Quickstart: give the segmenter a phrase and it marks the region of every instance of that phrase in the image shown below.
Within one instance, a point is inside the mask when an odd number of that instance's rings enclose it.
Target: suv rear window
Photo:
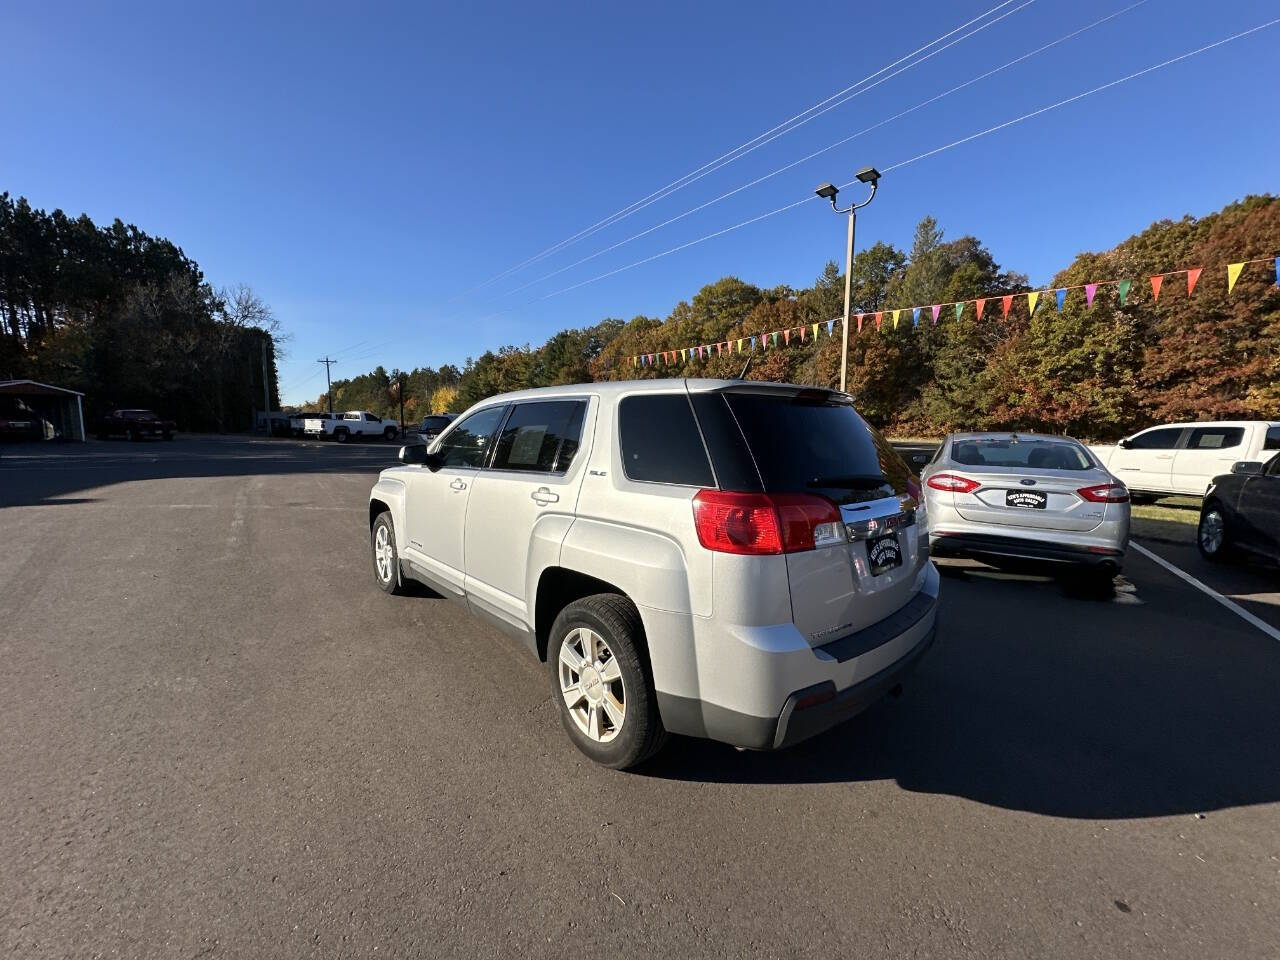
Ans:
[[[746,439],[767,493],[804,492],[823,494],[841,505],[915,493],[910,468],[883,437],[860,417],[849,402],[824,391],[807,391],[798,395],[730,390],[723,394]]]
[[[623,398],[619,405],[619,431],[624,472],[630,480],[704,487],[715,486],[706,451],[687,396],[683,394],[647,394]]]

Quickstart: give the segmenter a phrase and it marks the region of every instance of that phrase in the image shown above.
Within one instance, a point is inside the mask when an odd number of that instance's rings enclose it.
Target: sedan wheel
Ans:
[[[1203,556],[1211,560],[1220,560],[1225,558],[1229,552],[1226,534],[1225,520],[1219,508],[1213,506],[1202,512],[1197,535],[1198,546]]]

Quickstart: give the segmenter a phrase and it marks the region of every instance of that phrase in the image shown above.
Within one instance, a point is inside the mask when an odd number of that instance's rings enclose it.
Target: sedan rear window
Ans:
[[[896,495],[914,494],[915,484],[908,466],[885,439],[859,416],[849,401],[823,390],[807,391],[797,395],[731,390],[723,394],[750,448],[766,492],[819,493],[841,504],[864,502]]]
[[[1093,469],[1093,463],[1083,449],[1074,443],[1048,440],[1008,438],[967,438],[954,441],[951,459],[960,464],[968,466],[987,466],[1026,469],[1046,469],[1076,471]]]

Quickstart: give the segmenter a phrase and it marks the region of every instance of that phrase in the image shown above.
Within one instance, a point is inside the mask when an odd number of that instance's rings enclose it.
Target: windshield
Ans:
[[[1092,469],[1093,464],[1083,449],[1073,441],[1020,438],[980,438],[955,439],[951,458],[957,463],[968,466],[986,466],[1027,469],[1045,469],[1079,471]]]
[[[850,403],[824,391],[807,392],[795,396],[729,391],[724,395],[746,438],[767,492],[804,492],[821,494],[840,504],[858,503],[898,495],[917,495],[909,467],[883,437],[861,418]]]
[[[148,410],[132,410],[125,411],[124,415],[133,419],[144,420],[153,420],[158,419],[156,414]]]

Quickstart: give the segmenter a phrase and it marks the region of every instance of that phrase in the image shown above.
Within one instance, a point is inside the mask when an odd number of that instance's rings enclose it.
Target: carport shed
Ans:
[[[82,402],[83,394],[77,391],[27,380],[0,380],[0,411],[18,401],[37,418],[45,423],[44,437],[48,438],[50,425],[54,436],[66,439],[82,441],[86,440]]]

